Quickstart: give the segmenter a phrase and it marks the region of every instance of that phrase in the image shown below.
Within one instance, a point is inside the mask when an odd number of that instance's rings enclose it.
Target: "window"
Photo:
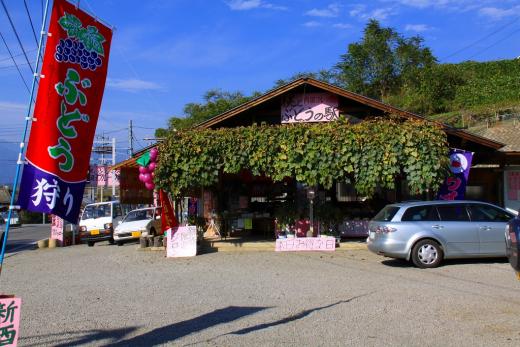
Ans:
[[[510,215],[504,211],[494,207],[486,205],[477,204],[473,204],[469,206],[472,221],[493,222],[507,222],[515,216]]]
[[[465,204],[450,204],[448,205],[436,205],[441,221],[470,221],[469,216]]]
[[[436,209],[432,206],[417,206],[415,207],[411,207],[406,210],[403,215],[401,221],[439,221],[439,216]]]
[[[375,221],[391,221],[392,219],[399,210],[400,208],[396,206],[391,206],[389,205],[385,207],[372,219]]]
[[[356,191],[353,184],[348,180],[347,182],[337,182],[336,187],[336,198],[338,202],[342,202],[361,201],[365,200],[365,197],[361,197],[357,195]]]

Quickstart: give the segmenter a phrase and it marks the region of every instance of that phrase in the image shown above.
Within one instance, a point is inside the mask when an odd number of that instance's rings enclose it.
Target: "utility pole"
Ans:
[[[112,165],[113,167],[116,163],[116,139],[114,138],[112,138]],[[112,197],[115,197],[116,193],[115,182],[116,181],[116,177],[115,170],[111,170],[112,182]]]
[[[132,157],[133,155],[133,135],[132,120],[129,120],[129,153],[129,157]]]

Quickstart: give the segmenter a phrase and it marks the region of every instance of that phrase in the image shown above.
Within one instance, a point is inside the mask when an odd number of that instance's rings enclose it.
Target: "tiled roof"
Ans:
[[[492,127],[486,128],[475,132],[476,134],[489,139],[499,142],[504,143],[506,146],[500,149],[500,151],[505,152],[520,152],[520,125],[517,121],[516,123],[510,122],[502,122]]]

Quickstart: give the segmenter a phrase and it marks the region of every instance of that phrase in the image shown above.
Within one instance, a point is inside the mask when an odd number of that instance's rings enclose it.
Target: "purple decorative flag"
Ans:
[[[439,190],[438,197],[439,200],[463,200],[465,196],[466,187],[472,160],[473,152],[451,149],[450,152],[450,167],[451,175],[447,177],[445,181]]]

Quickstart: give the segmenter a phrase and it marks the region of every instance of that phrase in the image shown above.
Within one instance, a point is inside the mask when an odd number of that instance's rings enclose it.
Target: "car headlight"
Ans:
[[[87,227],[85,226],[80,226],[79,229],[80,232],[86,232],[87,231]]]
[[[112,228],[113,226],[113,224],[111,223],[105,223],[104,226],[105,229],[107,230]]]

